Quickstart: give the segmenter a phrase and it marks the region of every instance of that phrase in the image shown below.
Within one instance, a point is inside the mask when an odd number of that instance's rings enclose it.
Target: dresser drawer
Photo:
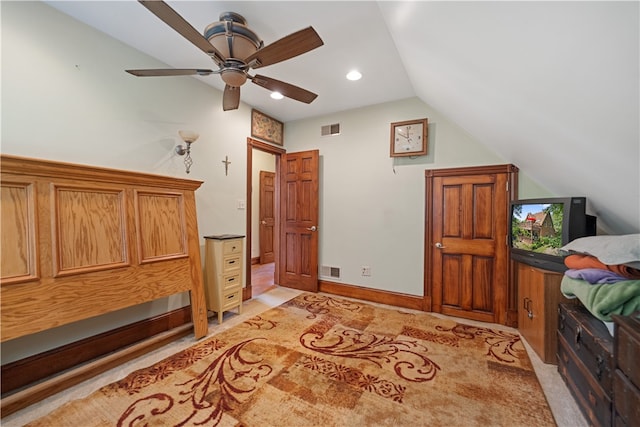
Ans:
[[[615,352],[617,359],[617,366],[629,379],[636,387],[640,388],[640,315],[636,314],[635,316],[616,316],[614,319],[616,323],[615,330],[616,337],[615,340]]]
[[[559,336],[558,345],[558,371],[574,397],[579,407],[591,425],[608,427],[612,425],[612,402],[609,394],[605,393],[601,385],[594,379],[589,370],[573,352],[572,348],[562,336]]]
[[[223,253],[226,257],[226,255],[241,254],[242,252],[242,241],[238,240],[232,240],[228,241],[224,241],[223,244]]]
[[[566,346],[574,353],[576,358],[584,365],[586,371],[603,389],[608,396],[612,395],[614,366],[613,353],[613,338],[604,324],[588,312],[584,307],[578,306],[561,304],[559,308],[558,331],[559,338],[564,338]]]
[[[241,269],[242,263],[241,256],[239,253],[238,255],[226,256],[224,257],[223,262],[222,274],[225,274]]]
[[[620,370],[616,370],[614,378],[614,395],[615,409],[619,417],[623,420],[625,425],[636,427],[640,426],[640,390],[633,384],[628,379]]]

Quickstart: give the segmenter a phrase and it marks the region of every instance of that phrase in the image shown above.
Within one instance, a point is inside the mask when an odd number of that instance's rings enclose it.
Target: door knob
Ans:
[[[312,227],[308,227],[307,230],[315,232],[317,230],[316,226],[310,226]]]
[[[266,225],[268,223],[264,220],[262,220],[261,223],[262,225]]]
[[[446,247],[444,246],[439,242],[436,242],[435,245],[435,247],[441,249]]]

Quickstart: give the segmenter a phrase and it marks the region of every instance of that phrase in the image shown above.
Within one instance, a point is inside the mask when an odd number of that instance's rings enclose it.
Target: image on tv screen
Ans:
[[[511,221],[512,233],[512,247],[515,248],[538,253],[542,253],[556,256],[560,255],[559,249],[562,245],[563,203],[555,203],[551,204],[514,204]]]

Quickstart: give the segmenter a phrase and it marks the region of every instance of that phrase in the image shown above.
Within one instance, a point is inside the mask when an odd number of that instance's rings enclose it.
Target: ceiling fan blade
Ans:
[[[172,28],[209,56],[219,65],[224,62],[224,57],[206,38],[173,9],[163,1],[157,0],[138,0],[141,4]]]
[[[236,87],[228,85],[226,85],[224,90],[223,97],[223,111],[234,110],[239,107],[240,99],[240,87]]]
[[[277,63],[289,59],[307,52],[323,45],[323,41],[312,27],[308,27],[304,29],[284,37],[268,45],[246,58],[244,62],[248,64],[255,60],[258,60],[254,65],[250,65],[253,69]]]
[[[124,70],[131,74],[139,77],[162,76],[173,76],[194,75],[198,75],[205,76],[214,72],[212,70],[204,69],[139,69],[135,70]]]
[[[291,84],[287,83],[268,77],[260,75],[257,75],[251,78],[252,82],[271,91],[276,91],[289,98],[309,104],[317,97],[317,94]]]

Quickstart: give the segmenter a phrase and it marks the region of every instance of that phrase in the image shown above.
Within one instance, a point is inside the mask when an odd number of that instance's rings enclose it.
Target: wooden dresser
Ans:
[[[219,323],[222,323],[223,312],[237,308],[241,314],[242,304],[243,258],[243,242],[244,236],[229,234],[220,235],[205,236],[206,243],[205,250],[205,294],[208,309],[217,313]]]
[[[640,311],[630,316],[613,316],[615,326],[614,341],[614,355],[615,371],[613,379],[614,411],[614,427],[640,427]]]

